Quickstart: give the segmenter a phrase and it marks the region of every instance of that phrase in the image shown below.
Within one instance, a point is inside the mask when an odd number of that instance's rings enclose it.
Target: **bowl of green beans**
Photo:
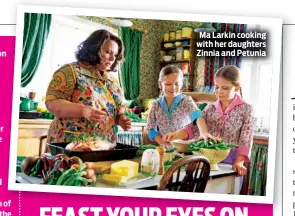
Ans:
[[[219,163],[225,159],[229,154],[231,149],[236,147],[236,145],[228,144],[224,143],[224,141],[214,142],[214,141],[210,139],[206,142],[207,141],[202,140],[198,142],[194,142],[190,144],[189,149],[195,155],[205,156],[209,161],[210,163],[211,170],[219,170],[218,163]]]

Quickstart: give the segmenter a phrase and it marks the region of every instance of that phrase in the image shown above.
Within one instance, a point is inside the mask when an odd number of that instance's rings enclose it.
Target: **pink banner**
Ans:
[[[145,198],[123,197],[102,196],[94,195],[60,194],[50,193],[24,192],[8,191],[8,176],[10,137],[11,113],[12,102],[13,80],[14,57],[15,37],[0,37],[0,47],[1,55],[0,59],[2,76],[1,81],[0,90],[2,94],[1,103],[1,131],[0,136],[2,140],[1,144],[1,154],[0,179],[2,184],[0,186],[0,216],[19,215],[29,216],[34,215],[38,215],[42,216],[49,215],[65,215],[69,216],[80,215],[89,215],[128,216],[137,216],[141,215],[146,216],[159,216],[163,215],[180,216],[213,216],[217,215],[232,216],[248,215],[251,216],[262,215],[269,216],[273,215],[273,205],[269,204],[258,204],[236,203],[222,202],[181,200]],[[4,55],[4,50],[6,53],[6,58]]]

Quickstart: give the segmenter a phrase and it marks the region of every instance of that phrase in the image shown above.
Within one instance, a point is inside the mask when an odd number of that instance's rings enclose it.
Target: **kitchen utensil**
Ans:
[[[166,62],[168,62],[172,60],[172,56],[163,56],[163,60]]]
[[[20,97],[20,102],[21,100],[20,107],[20,111],[27,111],[36,110],[38,105],[38,103],[31,100],[31,99],[24,97]]]
[[[165,148],[161,146],[160,146],[156,148],[156,150],[159,154],[159,175],[163,175],[164,173],[164,162],[165,152]]]
[[[212,149],[200,148],[200,150],[198,151],[193,151],[194,156],[195,155],[199,155],[204,156],[209,160],[210,164],[211,170],[219,170],[218,163],[219,163],[225,159],[229,154],[230,153],[230,149],[226,150],[220,150]]]
[[[74,151],[70,151],[64,148],[70,143],[48,143],[47,146],[48,146],[50,150],[52,155],[62,154],[66,154],[70,157],[74,156],[78,156],[84,162],[88,161],[92,162],[103,161],[117,160],[130,159],[135,158],[138,147],[117,143],[116,147],[115,148],[110,150],[92,151],[84,152]]]

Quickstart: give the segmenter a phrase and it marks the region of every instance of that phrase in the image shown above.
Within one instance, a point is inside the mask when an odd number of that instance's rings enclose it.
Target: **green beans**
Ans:
[[[210,149],[223,150],[228,150],[236,147],[236,145],[231,144],[227,144],[222,140],[216,143],[211,139],[210,138],[207,142],[203,140],[199,141],[195,143],[190,143],[189,150],[192,151],[199,151],[201,147],[202,148]]]

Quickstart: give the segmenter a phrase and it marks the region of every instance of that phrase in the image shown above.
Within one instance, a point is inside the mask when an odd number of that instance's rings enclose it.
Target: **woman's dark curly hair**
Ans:
[[[99,54],[102,46],[107,40],[111,40],[115,41],[118,45],[119,49],[118,48],[118,53],[116,57],[116,59],[112,66],[111,65],[110,71],[116,71],[115,69],[118,63],[123,61],[124,57],[123,58],[124,48],[123,43],[121,39],[113,34],[106,30],[98,30],[94,32],[89,36],[89,37],[78,46],[78,49],[76,53],[76,59],[79,61],[85,62],[89,64],[94,66],[101,63],[102,60]]]

